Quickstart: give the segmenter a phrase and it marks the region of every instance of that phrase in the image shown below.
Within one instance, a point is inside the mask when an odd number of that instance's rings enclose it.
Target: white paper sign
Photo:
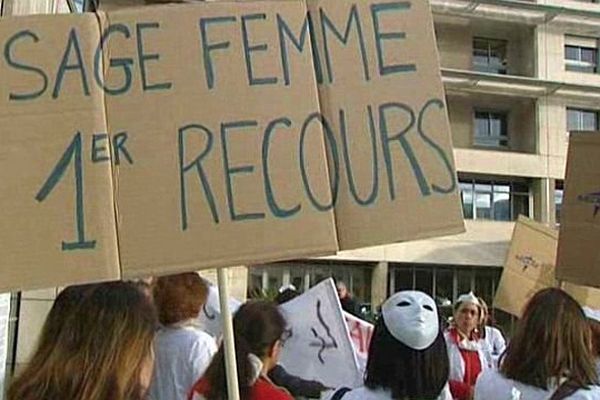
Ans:
[[[349,313],[344,312],[344,316],[354,348],[360,368],[361,376],[364,374],[368,357],[369,348],[374,329],[374,325],[368,322],[356,317]]]
[[[205,304],[198,318],[201,329],[217,340],[221,337],[222,330],[221,311],[219,300],[219,293],[218,288],[211,283],[206,281],[209,286],[209,293]],[[242,303],[235,299],[230,297],[228,300],[229,308],[232,314],[234,314]]]
[[[283,346],[280,362],[289,373],[305,379],[318,381],[329,387],[356,387],[362,384],[361,375],[356,355],[342,311],[333,281],[329,279],[314,287],[300,296],[280,306],[288,323],[288,334]]]
[[[5,387],[4,387],[6,374],[6,366],[8,354],[8,332],[10,313],[10,304],[11,296],[9,292],[4,294],[0,294],[0,398],[4,398]]]

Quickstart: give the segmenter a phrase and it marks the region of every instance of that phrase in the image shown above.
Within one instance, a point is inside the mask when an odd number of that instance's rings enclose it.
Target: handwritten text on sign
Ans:
[[[38,119],[30,134],[38,139],[43,129],[53,132],[45,136],[58,150],[41,152],[28,196],[17,201],[24,206],[35,200],[40,210],[62,206],[63,212],[52,211],[59,227],[44,239],[54,241],[42,252],[105,249],[99,219],[111,217],[100,210],[112,208],[121,270],[152,272],[273,259],[401,240],[462,230],[446,114],[428,6],[419,2],[402,1],[332,2],[311,2],[307,9],[300,3],[205,4],[142,9],[95,16],[38,17],[8,22],[1,30],[0,102],[6,111],[1,118],[17,125],[26,111]],[[111,176],[112,204],[98,204],[89,187],[98,187],[98,175]],[[379,227],[400,209],[407,210],[407,221],[369,235],[369,226]],[[43,123],[44,115],[60,116],[58,124]],[[312,233],[301,241],[283,232]],[[354,224],[359,223],[364,234],[356,235]],[[411,217],[426,223],[419,226],[410,222]],[[65,229],[66,216],[75,223]]]

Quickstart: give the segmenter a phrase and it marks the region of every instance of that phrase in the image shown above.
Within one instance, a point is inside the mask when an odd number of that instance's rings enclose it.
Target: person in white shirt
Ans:
[[[343,388],[335,391],[329,395],[329,400],[390,400],[394,399],[411,400],[452,400],[448,385],[449,363],[445,340],[440,325],[437,308],[433,299],[424,293],[416,291],[403,291],[392,296],[382,305],[382,314],[376,324],[370,346],[364,386],[352,390]]]
[[[583,400],[600,399],[600,389],[596,372],[594,358],[591,351],[591,334],[581,307],[572,297],[560,289],[550,288],[536,293],[526,306],[515,333],[500,361],[499,370],[491,369],[482,373],[476,383],[474,396],[474,400]]]
[[[594,351],[594,355],[596,358],[596,369],[600,380],[600,310],[592,309],[588,307],[583,307],[584,313],[588,319],[588,323],[591,329],[592,333],[592,340]]]
[[[481,339],[483,340],[486,352],[488,353],[494,367],[498,367],[498,361],[500,357],[504,352],[506,348],[506,341],[501,331],[497,328],[491,325],[490,324],[490,316],[489,309],[486,302],[480,297],[478,298],[482,308],[482,313],[480,326],[479,330]]]
[[[216,342],[211,336],[199,329],[197,322],[198,316],[207,298],[208,292],[208,287],[204,280],[196,273],[184,273],[158,278],[155,283],[153,289],[154,300],[157,308],[161,325],[155,341],[155,365],[154,372],[148,395],[148,400],[187,400],[194,384],[204,373],[217,350]]]
[[[474,387],[481,372],[493,367],[492,357],[480,336],[479,328],[483,310],[478,298],[474,293],[470,292],[459,296],[454,306],[454,318],[452,323],[445,332],[446,343],[448,351],[450,363],[449,384],[452,395],[455,400],[472,400]]]

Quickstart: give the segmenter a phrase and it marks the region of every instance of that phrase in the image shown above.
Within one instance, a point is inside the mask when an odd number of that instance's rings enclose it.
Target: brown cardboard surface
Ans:
[[[557,268],[557,278],[577,284],[584,284],[589,286],[600,287],[600,143],[600,135],[596,132],[571,133],[569,147],[563,205],[562,209]]]
[[[581,304],[596,308],[600,307],[600,290],[564,282],[560,284],[555,275],[555,266],[558,242],[558,231],[540,223],[521,216],[516,224],[501,279],[497,288],[494,306],[519,317],[529,299],[538,291],[550,287],[560,287],[575,298]]]
[[[335,211],[339,243],[342,250],[463,232],[464,228],[454,165],[449,126],[430,9],[427,1],[402,2],[392,1],[309,0],[308,5],[313,18],[322,69],[322,83],[319,87],[322,110],[330,122],[338,147],[339,170],[331,150],[329,156],[330,172],[339,171],[339,193]],[[337,33],[347,33],[348,45],[343,46]]]
[[[556,244],[558,232],[532,220],[521,216],[515,225],[513,235],[501,278],[495,295],[494,306],[514,315],[520,316],[523,308],[529,299],[539,290],[556,285],[554,268],[556,256]]]
[[[0,236],[4,290],[58,285],[79,281],[139,276],[330,254],[335,251],[463,231],[446,111],[430,11],[426,3],[379,1],[352,2],[323,0],[319,3],[269,1],[156,6],[88,15],[56,16],[1,20],[0,40],[13,59],[0,57],[0,142],[1,214],[7,227]],[[59,180],[50,180],[41,202],[34,199],[65,152]],[[95,244],[65,252],[60,244],[78,236]],[[53,99],[52,95],[61,61],[64,78]],[[10,93],[32,95],[22,99],[9,98]],[[81,180],[76,181],[75,166],[80,166]]]
[[[307,117],[320,110],[309,52],[293,64],[294,79],[289,86],[275,84],[249,85],[241,31],[243,17],[253,45],[266,44],[267,50],[254,52],[252,60],[255,77],[277,77],[282,67],[273,59],[278,50],[277,14],[293,26],[301,26],[305,13],[301,2],[263,3],[203,4],[192,7],[171,6],[137,9],[109,14],[110,24],[126,26],[133,33],[140,20],[158,27],[143,30],[144,50],[149,53],[159,53],[161,58],[148,66],[147,80],[153,84],[169,82],[171,89],[143,90],[140,75],[135,80],[129,95],[106,98],[111,132],[128,131],[133,163],[118,169],[116,199],[119,218],[119,238],[124,276],[131,276],[224,266],[336,252],[337,248],[333,212],[321,212],[311,207],[303,190],[299,154],[301,128]],[[312,189],[326,199],[329,195],[323,137],[318,125],[303,146]],[[207,70],[198,43],[198,21],[217,21],[213,18],[226,18],[228,22],[211,22],[206,28],[208,41],[229,43],[227,48],[211,53],[214,77],[212,90],[206,78]],[[180,160],[187,166],[206,149],[212,135],[212,147],[202,163],[214,202],[214,214],[196,168],[184,173],[185,197],[182,193]],[[287,218],[274,217],[268,205],[262,160],[265,145],[269,145],[268,168],[274,199],[283,209],[300,207]],[[137,40],[110,41],[107,53],[114,58],[135,57],[138,52]],[[122,77],[122,68],[107,71],[107,82],[118,82]],[[253,168],[245,172],[226,174],[226,156],[230,168]],[[289,121],[277,123],[270,140],[265,132],[277,118]],[[191,125],[199,126],[185,131],[182,148],[179,138],[180,129]]]
[[[56,74],[67,48],[66,44],[70,31],[77,39],[83,60],[91,60],[99,35],[97,21],[94,15],[82,16],[41,16],[9,18],[0,20],[0,37],[5,48],[5,43],[10,42],[8,58],[4,56],[0,66],[0,218],[2,224],[0,231],[0,292],[16,289],[49,287],[69,283],[119,278],[120,274],[118,259],[110,163],[91,163],[90,152],[93,134],[106,131],[102,92],[90,84],[89,95],[85,96],[79,70],[66,70],[61,86],[57,86]],[[48,179],[63,155],[67,155],[62,176],[52,185]],[[46,71],[47,86],[39,73],[9,67],[7,60]],[[81,165],[81,218],[77,218],[77,192],[76,165]],[[62,243],[93,242],[95,246],[90,250],[64,249]],[[67,59],[67,64],[78,64],[74,38]],[[15,99],[28,93],[37,98],[19,100]],[[85,68],[92,72],[91,63],[85,62]],[[81,154],[81,163],[77,162],[77,152]],[[78,230],[78,219],[82,224]],[[57,96],[53,97],[55,87]]]

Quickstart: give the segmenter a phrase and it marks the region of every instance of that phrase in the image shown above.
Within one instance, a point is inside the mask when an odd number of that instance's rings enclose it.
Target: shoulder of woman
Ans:
[[[444,331],[444,337],[447,343],[455,343],[456,341],[456,334],[454,329],[453,328],[449,328]]]
[[[192,388],[191,393],[189,399],[191,400],[204,399],[203,395],[204,395],[209,391],[209,387],[208,382],[204,379],[200,379],[200,380],[196,382]]]
[[[256,383],[254,387],[254,392],[256,393],[257,399],[264,400],[294,400],[285,390],[279,388],[272,383],[265,379],[261,377]]]
[[[570,400],[599,400],[600,398],[600,386],[592,386],[587,389],[582,389],[578,390],[575,394],[567,398]]]
[[[497,390],[498,390],[506,384],[507,380],[502,374],[497,371],[493,369],[487,369],[481,373],[477,380],[475,388],[475,392],[480,394],[487,393],[492,393]]]
[[[216,342],[215,340],[212,336],[205,332],[200,329],[195,328],[193,332],[194,337],[196,342],[216,347]]]

